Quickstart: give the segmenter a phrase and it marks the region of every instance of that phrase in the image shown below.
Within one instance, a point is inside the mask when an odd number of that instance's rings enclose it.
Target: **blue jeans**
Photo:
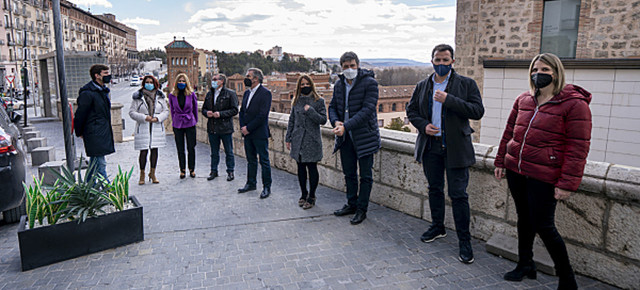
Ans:
[[[466,189],[468,185],[469,175],[468,167],[456,168],[451,168],[447,167],[446,149],[442,148],[441,141],[431,140],[431,144],[428,144],[423,155],[423,169],[427,178],[429,191],[429,204],[431,212],[432,226],[437,227],[444,230],[445,204],[444,191],[443,193],[444,185],[445,171],[448,185],[448,194],[451,199],[454,220],[459,241],[470,241],[470,235],[469,229],[470,219],[470,211]]]
[[[350,136],[345,133],[345,140],[340,149],[341,162],[345,178],[347,193],[347,204],[349,207],[359,209],[366,212],[368,209],[369,200],[373,182],[373,174],[372,170],[374,155],[372,154],[358,158]],[[358,167],[359,165],[360,179],[360,185],[358,182]]]
[[[101,175],[109,182],[106,171],[106,161],[105,156],[97,156],[93,157],[90,157],[90,165],[96,163],[96,166],[95,171],[99,174]]]
[[[232,134],[214,134],[210,133],[208,134],[211,151],[211,173],[217,173],[220,156],[219,158],[220,142],[222,141],[225,153],[225,157],[227,172],[234,172],[235,163],[234,156],[232,138]]]
[[[258,156],[261,167],[261,173],[263,185],[264,188],[270,188],[272,183],[271,174],[271,170],[268,151],[268,139],[264,138],[244,138],[244,142],[245,152],[248,164],[247,173],[247,184],[251,186],[255,187],[257,182],[257,176]]]

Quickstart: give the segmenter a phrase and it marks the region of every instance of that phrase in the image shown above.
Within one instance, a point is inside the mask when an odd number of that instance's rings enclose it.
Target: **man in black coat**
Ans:
[[[262,84],[264,76],[261,70],[257,68],[250,68],[247,73],[243,83],[248,88],[244,93],[242,103],[239,114],[239,122],[244,140],[245,152],[248,164],[247,173],[247,182],[243,188],[238,189],[239,194],[256,189],[257,176],[258,156],[260,161],[263,189],[260,198],[267,198],[271,192],[270,187],[272,183],[271,174],[271,170],[268,151],[268,139],[270,136],[268,121],[272,98],[271,92],[266,88]]]
[[[110,83],[111,77],[108,66],[97,64],[90,67],[90,73],[92,80],[79,90],[79,96],[77,99],[77,107],[74,118],[74,129],[77,136],[83,139],[86,154],[90,157],[90,163],[97,165],[96,171],[107,179],[105,156],[115,152],[110,110],[111,106],[109,96],[109,89],[105,85]]]
[[[473,131],[469,124],[469,119],[479,120],[485,114],[479,90],[474,80],[457,74],[450,66],[455,62],[453,48],[445,43],[435,47],[432,52],[432,62],[436,73],[418,83],[406,110],[408,118],[418,131],[414,155],[417,161],[422,163],[429,187],[429,204],[431,212],[432,226],[422,235],[421,240],[427,243],[446,236],[444,225],[445,203],[443,190],[445,171],[447,176],[448,192],[451,199],[454,219],[459,243],[459,261],[469,264],[474,261],[469,232],[470,214],[467,189],[469,174],[468,167],[475,163],[475,156],[471,138]]]
[[[234,178],[234,169],[235,165],[232,135],[233,131],[233,118],[238,112],[238,99],[236,94],[233,90],[226,88],[227,77],[223,74],[217,74],[212,78],[211,85],[211,89],[207,94],[202,109],[202,114],[208,118],[207,129],[211,151],[211,170],[207,180],[214,180],[218,175],[218,170],[220,142],[222,141],[225,153],[227,177],[227,181],[232,181]]]
[[[337,216],[342,216],[355,213],[350,222],[355,225],[365,220],[373,181],[372,170],[374,155],[380,148],[380,136],[377,124],[377,116],[376,109],[378,98],[378,84],[374,78],[373,72],[359,68],[359,60],[356,54],[352,52],[345,52],[339,60],[344,72],[334,86],[333,96],[329,108],[329,117],[336,137],[335,142],[334,153],[340,150],[341,161],[346,183],[347,193],[347,204],[333,213]],[[358,165],[360,174],[360,184],[358,184]]]

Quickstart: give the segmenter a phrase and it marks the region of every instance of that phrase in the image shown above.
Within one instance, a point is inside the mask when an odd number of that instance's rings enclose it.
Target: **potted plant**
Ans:
[[[128,182],[133,170],[124,173],[120,167],[111,184],[95,172],[95,164],[90,164],[83,177],[79,169],[76,175],[63,166],[62,173],[56,173],[58,180],[52,185],[42,185],[40,180],[34,177],[34,185],[25,186],[26,192],[27,215],[22,216],[18,231],[19,246],[23,271],[88,254],[144,240],[143,223],[143,208],[134,196],[129,196]]]

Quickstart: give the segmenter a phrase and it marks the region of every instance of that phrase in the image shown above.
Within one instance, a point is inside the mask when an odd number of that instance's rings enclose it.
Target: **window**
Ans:
[[[378,119],[378,127],[383,127],[384,125],[384,120],[382,119]]]
[[[575,58],[580,10],[580,0],[553,0],[551,1],[544,1],[543,24],[542,30],[541,53],[548,52],[556,54],[558,57]]]
[[[395,112],[397,108],[396,103],[393,103],[392,106],[392,111]]]
[[[383,105],[381,104],[379,104],[378,108],[378,112],[383,112]]]

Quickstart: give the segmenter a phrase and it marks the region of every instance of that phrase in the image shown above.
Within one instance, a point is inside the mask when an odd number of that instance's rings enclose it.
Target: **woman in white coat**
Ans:
[[[169,110],[166,98],[160,89],[160,85],[155,77],[148,75],[143,78],[142,87],[141,89],[133,93],[133,99],[129,111],[130,116],[136,123],[134,134],[135,137],[134,146],[136,150],[140,150],[139,160],[140,170],[140,176],[139,185],[145,184],[145,170],[148,152],[151,151],[150,158],[151,167],[148,177],[154,183],[159,183],[155,175],[155,171],[158,157],[158,148],[166,146],[164,121],[169,117]]]

